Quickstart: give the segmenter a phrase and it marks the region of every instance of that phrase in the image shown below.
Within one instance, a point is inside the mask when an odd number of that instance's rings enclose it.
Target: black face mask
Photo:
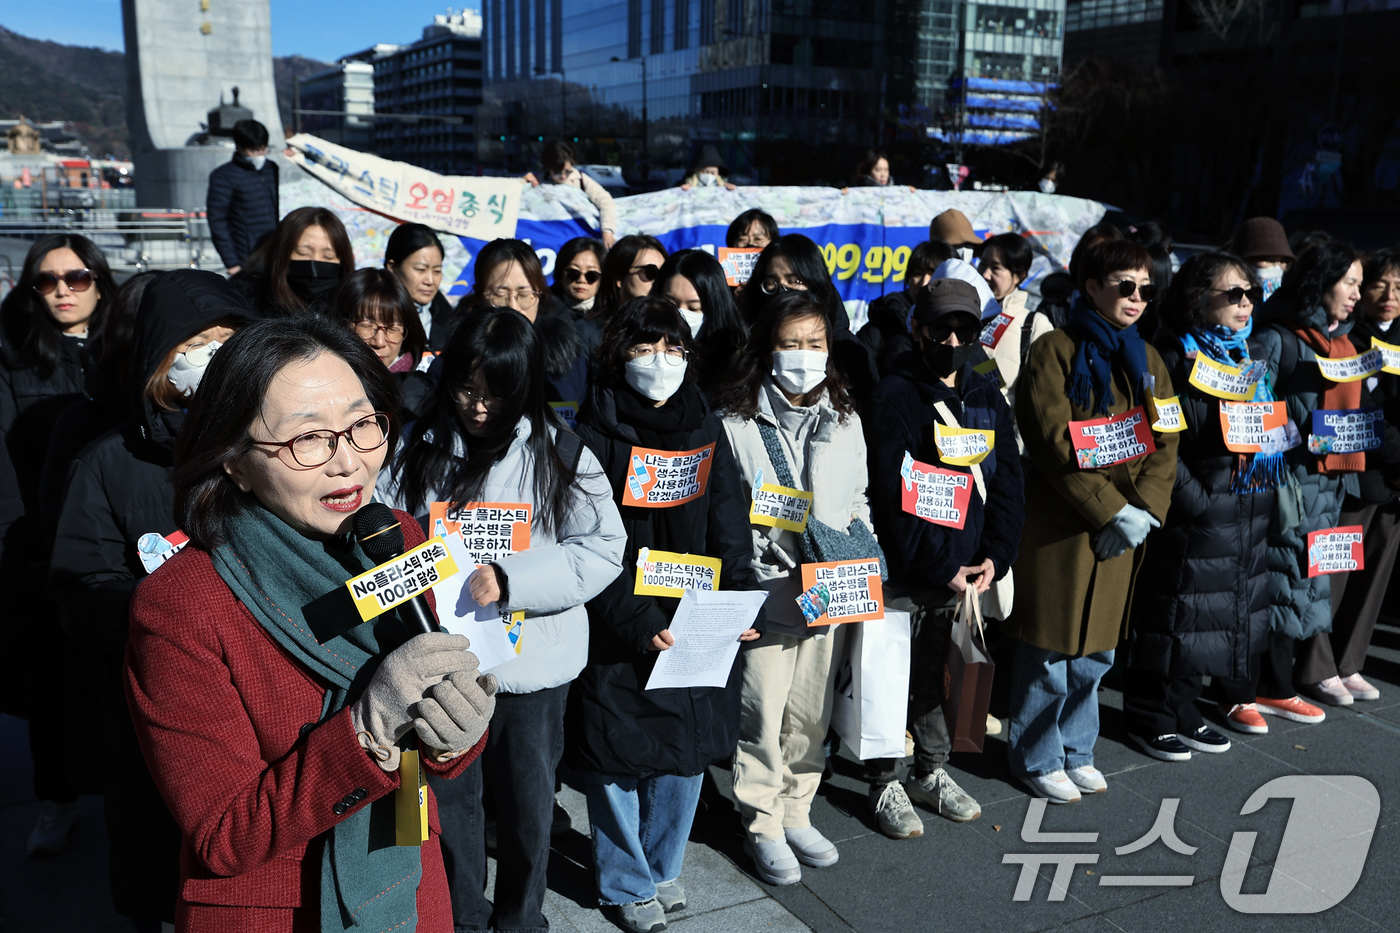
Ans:
[[[922,352],[924,362],[934,375],[941,379],[961,370],[971,358],[977,346],[977,343],[961,344],[955,347],[947,344],[925,341]]]
[[[288,284],[299,297],[309,302],[328,296],[336,290],[340,283],[340,265],[336,263],[318,262],[310,260],[293,260],[288,263],[286,275]]]

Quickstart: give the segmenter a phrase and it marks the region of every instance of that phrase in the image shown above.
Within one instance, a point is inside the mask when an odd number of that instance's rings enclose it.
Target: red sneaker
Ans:
[[[1221,711],[1225,718],[1225,724],[1235,731],[1251,734],[1265,734],[1269,731],[1267,722],[1253,703],[1247,704],[1237,704],[1227,709],[1221,704]]]
[[[1256,706],[1259,712],[1266,715],[1271,715],[1302,723],[1320,723],[1327,717],[1323,709],[1306,702],[1296,695],[1287,699],[1272,699],[1256,696]]]

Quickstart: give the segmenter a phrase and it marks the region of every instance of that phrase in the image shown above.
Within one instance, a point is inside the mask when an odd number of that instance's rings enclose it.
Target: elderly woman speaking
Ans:
[[[482,747],[496,692],[462,637],[435,632],[410,637],[393,612],[362,622],[344,583],[373,565],[351,535],[354,514],[369,500],[379,470],[392,449],[398,396],[390,374],[361,339],[335,323],[314,319],[262,321],[234,335],[211,362],[191,405],[174,454],[175,516],[190,544],[145,580],[133,598],[126,688],[138,736],[155,781],[182,831],[184,846],[176,927],[182,931],[283,931],[362,929],[451,933],[452,918],[438,838],[436,807],[430,793],[409,805],[427,806],[429,833],[421,845],[396,845],[395,802],[405,738],[416,734],[423,766],[451,778],[472,764]],[[422,542],[416,521],[398,514],[409,546]]]

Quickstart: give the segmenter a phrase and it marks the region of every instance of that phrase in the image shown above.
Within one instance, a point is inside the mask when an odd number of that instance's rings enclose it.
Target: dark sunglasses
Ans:
[[[631,268],[631,273],[637,276],[642,282],[653,282],[656,278],[659,272],[659,267],[654,264],[647,264],[642,266]]]
[[[1143,301],[1148,302],[1152,301],[1157,293],[1157,286],[1150,284],[1140,285],[1131,279],[1122,279],[1117,284],[1117,289],[1120,296],[1124,298],[1131,298],[1135,292],[1139,292]]]
[[[947,340],[950,335],[956,335],[960,345],[969,345],[979,341],[982,328],[980,322],[955,326],[947,323],[946,318],[928,326],[927,332],[930,338],[936,342],[941,343]]]
[[[563,271],[567,280],[572,283],[583,279],[586,283],[591,285],[597,283],[601,277],[601,272],[597,270],[591,270],[585,271],[570,267]]]
[[[1211,289],[1215,291],[1224,294],[1229,305],[1238,305],[1242,299],[1247,296],[1253,304],[1260,304],[1263,300],[1263,289],[1259,286],[1244,288],[1236,286],[1228,289]]]
[[[95,278],[92,270],[84,269],[65,272],[60,275],[44,272],[38,273],[35,277],[33,289],[41,295],[49,295],[55,291],[61,279],[72,291],[81,292],[88,290],[94,282]]]

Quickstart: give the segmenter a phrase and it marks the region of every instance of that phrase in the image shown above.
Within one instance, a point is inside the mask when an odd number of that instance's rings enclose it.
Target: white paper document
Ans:
[[[482,607],[472,597],[466,582],[476,568],[459,533],[445,535],[448,550],[460,571],[434,586],[440,626],[445,631],[466,636],[471,643],[471,650],[478,658],[483,673],[517,656],[506,631],[501,612],[494,602]]]
[[[740,646],[739,635],[751,627],[767,596],[765,591],[708,591],[686,590],[668,630],[675,640],[675,645],[660,653],[645,689],[725,686]]]

